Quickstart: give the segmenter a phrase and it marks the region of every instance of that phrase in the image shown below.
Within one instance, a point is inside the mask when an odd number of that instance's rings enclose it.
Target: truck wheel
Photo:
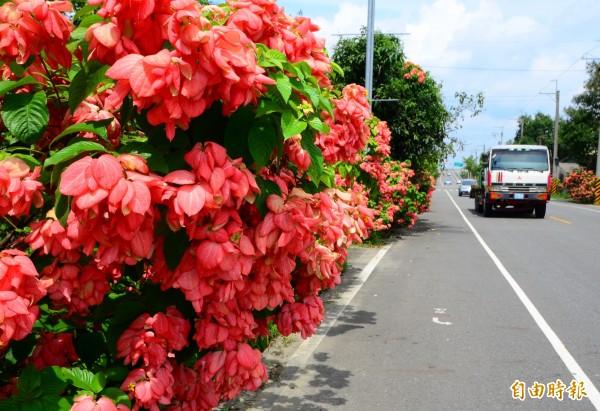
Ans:
[[[541,219],[542,219],[545,217],[546,211],[546,203],[542,203],[544,204],[539,204],[535,206],[535,217]]]
[[[483,213],[484,217],[491,217],[493,208],[493,205],[484,199],[483,209]]]
[[[481,213],[483,212],[483,208],[481,204],[479,203],[478,198],[476,195],[474,198],[475,206],[475,210],[477,213]]]

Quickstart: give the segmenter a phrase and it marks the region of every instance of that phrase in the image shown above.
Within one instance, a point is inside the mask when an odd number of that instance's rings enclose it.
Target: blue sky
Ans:
[[[465,143],[464,150],[457,153],[457,160],[482,151],[485,147],[513,138],[518,128],[517,118],[521,115],[534,115],[539,112],[555,117],[555,91],[560,89],[560,113],[572,103],[572,98],[583,90],[583,84],[588,77],[585,71],[586,58],[600,59],[600,2],[596,0],[421,0],[417,1],[375,0],[375,28],[385,33],[408,33],[401,35],[407,58],[419,64],[441,85],[447,104],[454,105],[454,93],[459,92],[473,94],[482,91],[486,98],[484,112],[473,118],[466,118],[456,136]],[[340,34],[358,33],[361,27],[367,24],[368,0],[278,0],[277,4],[285,9],[286,13],[293,16],[301,14],[312,19],[321,29],[317,36],[326,38],[327,49],[332,49]]]

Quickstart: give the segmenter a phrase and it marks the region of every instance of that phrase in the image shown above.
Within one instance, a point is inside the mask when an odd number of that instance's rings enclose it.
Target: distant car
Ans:
[[[447,172],[447,176],[450,176],[452,174],[449,172]]]
[[[463,179],[460,183],[458,191],[458,195],[461,196],[464,194],[469,195],[471,190],[471,188],[475,183],[476,185],[476,180],[472,179]]]
[[[444,181],[444,185],[451,185],[452,183],[453,182],[449,179],[447,179]]]

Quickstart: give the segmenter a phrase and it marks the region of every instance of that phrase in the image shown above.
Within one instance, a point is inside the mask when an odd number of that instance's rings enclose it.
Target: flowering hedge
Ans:
[[[370,114],[365,88],[353,84],[334,91],[329,80],[332,66],[309,18],[289,16],[271,0],[229,1],[221,6],[203,5],[194,0],[94,0],[74,14],[68,1],[13,0],[0,5],[0,214],[3,218],[0,267],[0,408],[58,410],[195,410],[210,409],[246,390],[255,390],[268,378],[261,354],[253,345],[274,324],[282,335],[300,332],[304,339],[313,334],[325,314],[319,293],[338,284],[349,245],[367,238],[369,230],[397,223],[414,224],[415,214],[426,210],[429,176],[418,183],[408,165],[389,160],[389,129]],[[355,180],[362,174],[371,176],[371,187]]]
[[[596,177],[593,171],[589,170],[574,170],[566,177],[563,183],[563,186],[567,191],[570,197],[582,203],[593,203],[595,198],[594,187]]]

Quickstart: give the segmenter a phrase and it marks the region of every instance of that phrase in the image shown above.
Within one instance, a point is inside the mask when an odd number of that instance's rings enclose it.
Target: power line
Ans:
[[[427,69],[433,68],[438,69],[466,70],[479,71],[495,71],[518,72],[564,72],[560,69],[525,69],[503,68],[495,68],[473,67],[461,67],[439,66],[427,66]],[[586,71],[584,70],[570,70],[573,71]]]

